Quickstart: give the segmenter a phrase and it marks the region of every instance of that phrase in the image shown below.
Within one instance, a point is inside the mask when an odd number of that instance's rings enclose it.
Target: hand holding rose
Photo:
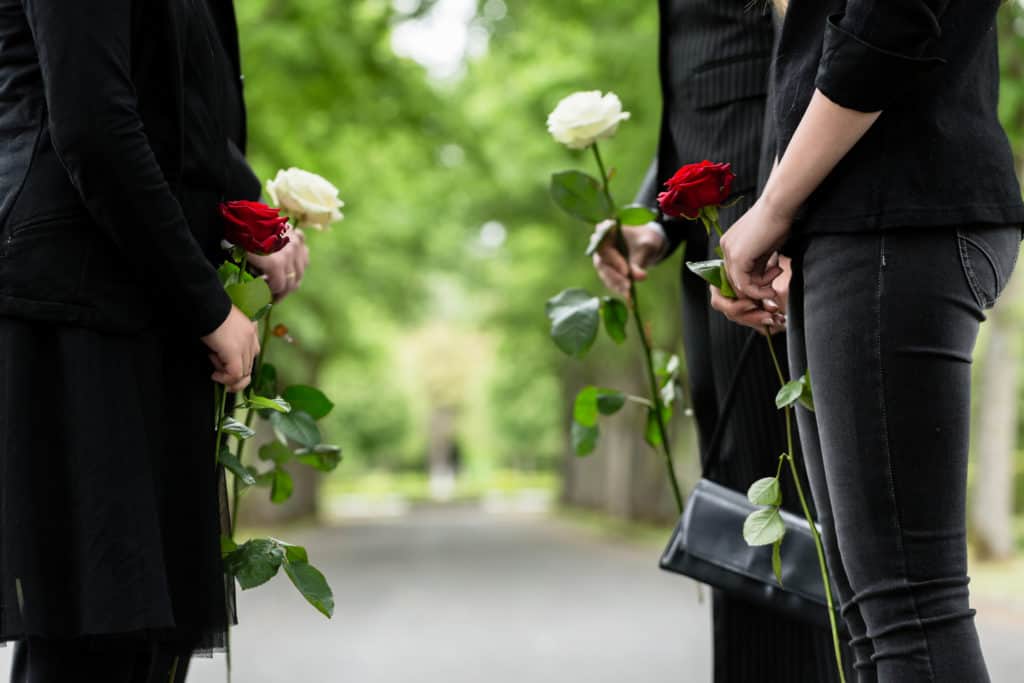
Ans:
[[[286,246],[273,254],[265,255],[250,253],[248,262],[258,270],[267,281],[276,302],[300,288],[306,270],[310,262],[310,252],[301,229],[290,227],[284,236],[289,240]]]
[[[653,224],[638,226],[622,226],[622,235],[626,242],[630,259],[629,268],[635,281],[644,281],[647,277],[646,269],[654,263],[665,247],[664,234]],[[594,253],[592,258],[595,269],[605,286],[628,301],[630,297],[629,292],[629,271],[624,257],[611,239],[605,239]],[[596,226],[599,232],[607,226],[603,223]]]
[[[777,299],[777,293],[772,287],[772,282],[783,272],[778,263],[777,252],[788,236],[793,216],[774,211],[762,200],[758,200],[726,233],[720,241],[729,280],[738,296],[756,300]]]
[[[202,340],[212,352],[209,356],[215,370],[211,378],[216,382],[225,385],[228,391],[237,393],[245,389],[250,383],[253,363],[260,350],[257,326],[248,316],[236,307],[232,306],[230,313],[223,323],[209,335],[203,336]]]

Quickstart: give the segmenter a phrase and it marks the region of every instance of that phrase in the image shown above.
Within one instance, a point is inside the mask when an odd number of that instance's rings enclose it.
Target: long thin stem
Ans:
[[[637,290],[631,267],[627,266],[627,276],[634,323],[643,349],[653,403],[653,411],[660,436],[671,488],[679,513],[683,511],[684,503],[674,464],[667,427],[664,420],[663,407],[653,361],[653,354],[647,336],[646,328],[641,314]],[[614,210],[615,204],[610,192],[608,175],[596,142],[591,147],[601,175],[602,189],[610,209]],[[620,221],[615,217],[615,232],[616,245],[629,265],[630,261],[629,248],[622,233]]]
[[[825,591],[836,662],[841,683],[846,682],[831,584],[822,541],[805,496],[793,454],[794,446],[792,423],[792,407],[788,405],[785,409],[785,418],[787,445],[785,457],[788,461],[796,492],[804,515],[809,524],[817,555]],[[772,360],[781,385],[787,384],[770,335],[766,329],[766,338]]]
[[[254,384],[258,387],[260,383],[266,357],[271,327],[271,316],[273,309],[272,306],[264,317],[260,351],[253,374]],[[236,476],[233,481],[232,498],[232,510],[230,520],[230,530],[233,538],[236,529],[242,490],[240,481]],[[242,464],[247,440],[240,440],[237,447],[236,456],[237,460]],[[256,414],[254,408],[250,405],[247,409],[245,425],[251,428]],[[253,391],[251,385],[249,392]]]
[[[219,464],[220,460],[220,452],[223,436],[224,413],[225,413],[227,398],[227,390],[225,386],[218,384],[214,384],[215,403],[217,407],[216,417],[217,423],[215,450],[215,463]]]

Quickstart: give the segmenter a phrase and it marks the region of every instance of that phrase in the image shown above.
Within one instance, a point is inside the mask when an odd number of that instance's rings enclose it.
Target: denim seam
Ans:
[[[888,469],[887,473],[890,497],[893,507],[893,516],[897,534],[896,538],[903,570],[903,579],[909,584],[909,571],[903,539],[903,528],[898,506],[895,485],[895,476],[889,436],[890,432],[889,427],[885,388],[886,384],[882,350],[882,319],[883,283],[886,246],[886,237],[884,233],[879,236],[880,256],[878,263],[875,305],[876,324],[875,329],[875,351],[878,370],[878,396],[881,415],[882,443],[883,450]],[[927,663],[930,680],[935,682],[935,676],[931,661],[931,650],[914,593],[910,590],[910,596],[916,622],[928,654]]]
[[[989,308],[994,302],[990,302],[981,290],[966,246],[969,241],[967,237],[963,234],[961,230],[956,231],[958,249],[963,270],[969,286],[977,304],[983,309]],[[976,243],[975,248],[980,248]]]

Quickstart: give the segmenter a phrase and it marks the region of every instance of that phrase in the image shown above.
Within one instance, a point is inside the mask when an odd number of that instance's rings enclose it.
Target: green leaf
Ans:
[[[571,430],[571,438],[574,451],[578,456],[585,456],[590,454],[595,450],[599,436],[599,429],[596,424],[592,426],[582,425],[574,421]]]
[[[782,539],[780,539],[774,543],[772,549],[772,561],[773,571],[780,586],[783,586],[781,550]]]
[[[627,339],[627,327],[629,319],[629,309],[623,301],[612,297],[604,297],[602,304],[602,311],[606,333],[616,344],[622,344]]]
[[[266,409],[278,412],[285,413],[289,413],[292,409],[291,405],[281,397],[273,398],[257,395],[251,395],[248,400],[248,404],[255,409]]]
[[[722,266],[724,262],[721,258],[710,260],[694,262],[690,261],[686,263],[687,268],[710,284],[720,289],[722,284]]]
[[[281,467],[278,467],[273,470],[273,479],[271,485],[271,502],[275,504],[281,504],[287,501],[292,495],[294,491],[294,481],[289,472]]]
[[[319,444],[312,449],[300,449],[296,454],[298,462],[323,472],[330,472],[336,469],[342,460],[341,449],[339,446],[324,444]]]
[[[319,420],[327,416],[335,406],[323,392],[314,387],[302,385],[293,385],[286,388],[282,396],[294,409],[308,414],[315,420]]]
[[[256,587],[265,583],[275,576],[285,559],[285,551],[281,546],[270,539],[253,539],[248,541],[229,554],[224,560],[226,570],[235,577],[242,589],[246,590]]]
[[[645,431],[645,440],[651,447],[656,448],[662,445],[663,441],[662,435],[659,428],[656,411],[653,407],[648,409]],[[672,414],[672,410],[670,406],[663,406],[662,413],[663,421],[667,430],[671,419]]]
[[[598,414],[597,401],[598,391],[597,387],[591,386],[587,386],[580,390],[577,395],[574,403],[573,416],[575,423],[587,427],[592,427],[596,425]]]
[[[294,456],[293,452],[284,444],[276,440],[267,443],[261,446],[258,452],[258,456],[260,460],[273,462],[278,465],[290,461]]]
[[[252,319],[255,321],[260,321],[264,319],[269,313],[273,307],[273,303],[268,303],[256,312]]]
[[[224,433],[235,436],[241,440],[246,440],[255,436],[255,432],[243,423],[230,416],[224,416],[222,423],[222,428]]]
[[[285,566],[285,571],[291,581],[296,588],[310,604],[325,616],[331,619],[335,608],[333,594],[329,585],[321,572],[307,562],[287,562]]]
[[[283,443],[293,441],[307,448],[313,448],[321,442],[321,435],[314,419],[306,412],[294,409],[289,413],[272,413],[270,419],[271,424],[278,439]]]
[[[218,460],[224,467],[230,471],[246,486],[254,486],[256,482],[254,478],[238,459],[228,446],[227,444],[221,444],[219,452]]]
[[[601,300],[582,289],[567,289],[549,300],[546,307],[547,315],[551,322],[550,334],[558,348],[568,355],[582,358],[591,347],[595,341],[600,321],[600,310]]]
[[[591,236],[586,250],[585,255],[590,256],[595,253],[609,233],[617,227],[614,221],[602,221],[595,229]]]
[[[799,401],[806,409],[812,412],[815,411],[812,388],[810,378],[810,371],[808,370],[800,379],[802,386],[802,390]]]
[[[678,355],[674,354],[670,354],[660,349],[654,349],[652,353],[652,361],[656,375],[660,383],[677,378],[680,368],[680,360]]]
[[[729,281],[726,274],[723,259],[714,259],[712,260],[685,263],[688,269],[721,291],[722,295],[728,298],[736,298],[736,294]]]
[[[775,401],[778,409],[783,409],[792,405],[799,401],[804,391],[804,386],[801,380],[792,380],[783,385],[777,394]]]
[[[302,546],[290,544],[275,538],[274,541],[284,548],[286,561],[292,563],[308,563],[309,560],[307,550]]]
[[[754,482],[748,489],[747,496],[751,503],[755,505],[770,506],[779,506],[782,501],[782,496],[780,484],[778,478],[774,477],[760,479]]]
[[[612,415],[618,412],[624,405],[626,401],[626,395],[622,392],[611,389],[600,389],[596,397],[597,410],[603,415]]]
[[[221,547],[221,556],[223,558],[235,551],[238,547],[237,543],[230,537],[222,534],[220,541]]]
[[[597,223],[612,216],[612,208],[598,180],[580,171],[572,170],[553,174],[551,178],[550,193],[555,203],[564,211],[572,216],[589,223]]]
[[[240,270],[237,265],[226,260],[218,269],[217,273],[222,286],[226,287],[230,285],[239,283],[240,279],[239,274]]]
[[[782,539],[786,531],[785,526],[778,508],[773,507],[758,510],[750,514],[744,522],[743,533],[744,538],[749,546],[761,546],[770,545]]]
[[[257,371],[253,384],[253,393],[264,396],[277,396],[277,371],[275,366],[269,363],[262,363]]]
[[[598,414],[611,415],[619,411],[624,404],[626,399],[625,394],[616,390],[599,388],[592,386],[588,386],[579,391],[575,400],[573,413],[574,421],[582,426],[591,427],[596,426]]]
[[[652,221],[656,221],[658,217],[657,212],[646,206],[638,204],[632,204],[620,209],[618,215],[620,222],[624,225],[643,225]]]
[[[262,309],[272,302],[272,294],[266,281],[262,279],[254,279],[247,282],[228,285],[225,290],[232,302],[236,306],[251,319],[255,320]]]
[[[681,365],[680,357],[676,354],[672,354],[669,358],[666,364],[665,371],[670,377],[674,378],[678,377]]]
[[[719,288],[722,295],[727,298],[733,299],[737,298],[736,293],[728,279],[724,263],[720,267],[720,271],[719,278],[721,282]]]
[[[671,379],[663,385],[659,393],[663,405],[668,406],[672,406],[675,402],[678,396],[677,389],[677,385],[673,378]]]

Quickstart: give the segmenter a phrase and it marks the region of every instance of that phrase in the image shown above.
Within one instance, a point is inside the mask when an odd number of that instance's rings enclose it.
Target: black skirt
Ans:
[[[0,318],[0,642],[27,637],[133,636],[172,641],[203,652],[223,648],[226,625],[234,620],[230,584],[225,581],[219,555],[221,474],[214,460],[214,391],[206,352],[198,340],[179,340],[167,332],[122,337],[79,328]]]

